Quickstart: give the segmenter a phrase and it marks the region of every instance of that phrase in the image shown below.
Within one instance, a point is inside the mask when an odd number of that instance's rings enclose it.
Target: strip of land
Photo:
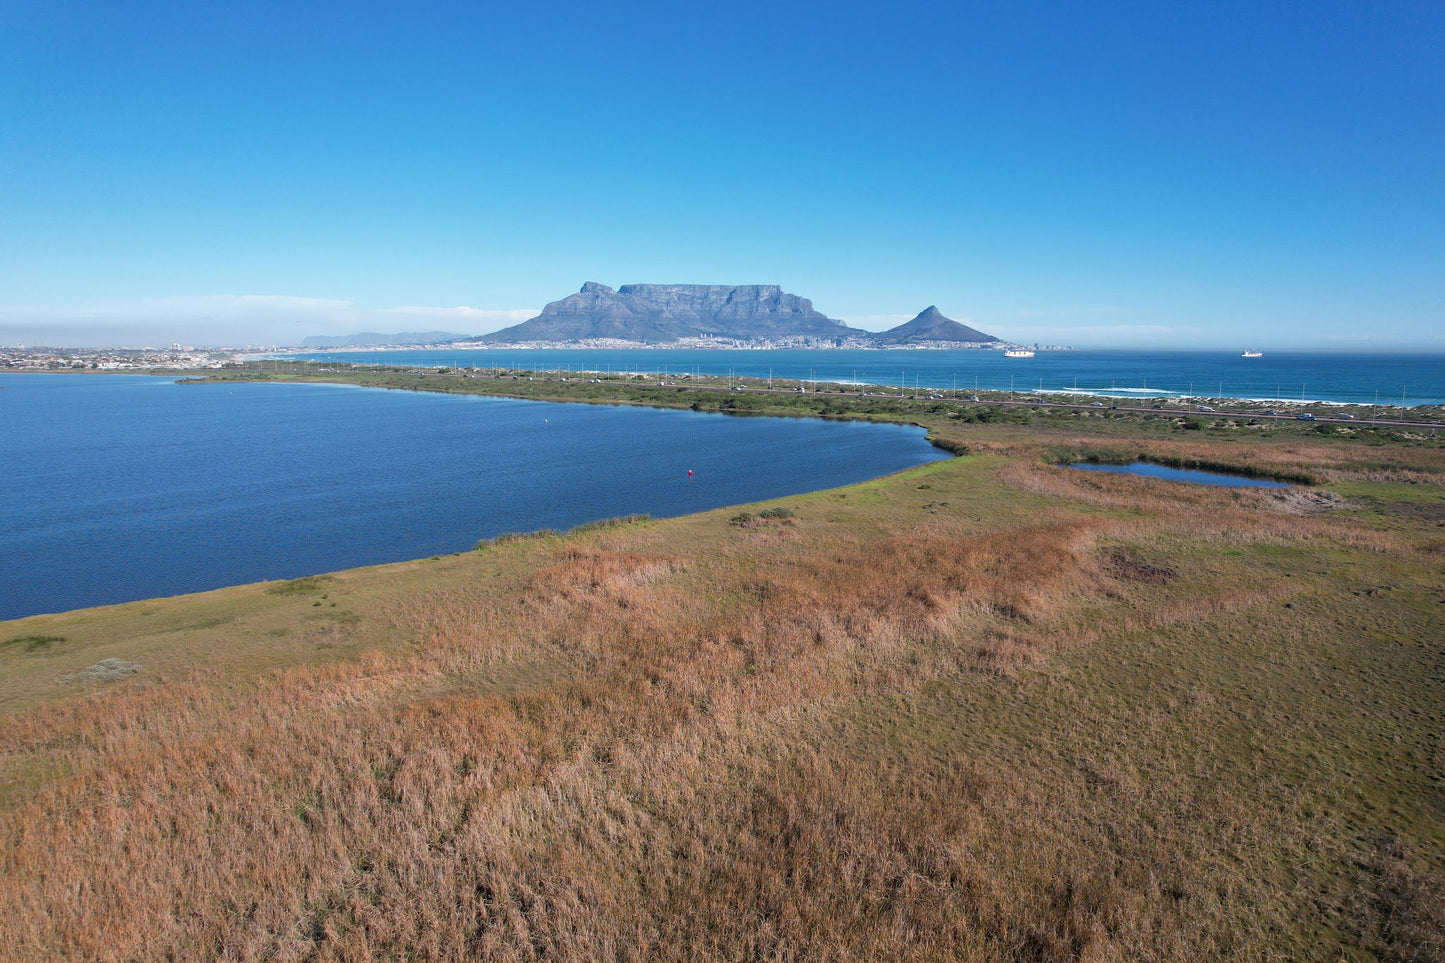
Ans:
[[[1328,435],[1334,425],[1349,432],[1400,429],[1435,431],[1445,427],[1445,407],[1377,405],[1212,399],[1205,406],[1186,399],[1105,399],[1084,392],[1074,395],[984,390],[914,389],[808,381],[682,374],[656,375],[480,368],[352,365],[338,362],[253,361],[219,371],[196,372],[199,382],[255,381],[322,382],[452,393],[472,393],[541,400],[684,407],[733,413],[895,418],[919,411],[987,422],[1002,416],[1016,423],[1031,424],[1035,415],[1154,422],[1149,428],[1247,425],[1288,431],[1291,427]]]
[[[668,385],[381,372],[274,374],[527,397],[915,421],[960,457],[860,485],[680,518],[502,539],[458,555],[0,624],[0,953],[7,958],[740,958],[1440,958],[1445,927],[1445,747],[1445,454],[1427,428],[1301,423],[1236,414],[1135,412]],[[1059,468],[1073,460],[1123,461],[1138,459],[1233,470],[1300,483],[1285,491],[1204,488]]]

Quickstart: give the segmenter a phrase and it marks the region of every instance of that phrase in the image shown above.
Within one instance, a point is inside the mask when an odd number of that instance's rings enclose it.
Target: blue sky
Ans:
[[[1445,350],[1445,6],[1439,3],[751,4],[109,3],[9,0],[0,11],[0,343],[185,341],[199,344],[284,341],[353,330],[493,330],[590,281],[780,283],[830,315],[878,329],[931,305],[1003,337],[1080,345]]]

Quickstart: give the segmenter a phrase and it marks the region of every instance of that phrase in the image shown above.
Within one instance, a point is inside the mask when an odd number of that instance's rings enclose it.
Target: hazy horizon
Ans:
[[[162,348],[178,343],[199,348],[296,347],[307,337],[345,336],[363,333],[395,334],[442,331],[462,336],[484,335],[534,317],[539,309],[411,308],[362,309],[346,302],[323,299],[224,296],[210,299],[175,299],[174,310],[197,320],[166,320],[164,310],[148,320],[134,308],[88,309],[89,316],[51,318],[30,324],[0,322],[0,347],[107,348]],[[1288,341],[1268,334],[1203,336],[1198,332],[1176,332],[1164,326],[1134,326],[1111,337],[1107,326],[1031,326],[1026,323],[1003,325],[950,315],[1007,341],[1061,345],[1083,349],[1152,350],[1262,350],[1331,353],[1445,353],[1445,338],[1360,334],[1352,337],[1330,334],[1311,340]],[[908,322],[926,303],[913,312],[850,317],[820,310],[860,330],[877,332]]]

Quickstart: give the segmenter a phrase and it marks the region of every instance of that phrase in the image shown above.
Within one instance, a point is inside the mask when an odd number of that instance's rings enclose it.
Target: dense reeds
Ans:
[[[1032,707],[1030,691],[1057,671],[1052,653],[1130,645],[1147,654],[1151,639],[1241,638],[1270,624],[1256,614],[1309,594],[1299,581],[1247,579],[1230,552],[1261,545],[1349,552],[1354,566],[1403,548],[1398,534],[1349,519],[1275,511],[1265,494],[1160,488],[1137,479],[1068,475],[1035,459],[1001,466],[1003,484],[1038,500],[1028,523],[993,527],[933,511],[915,522],[828,526],[776,511],[768,525],[719,526],[706,548],[629,522],[538,542],[495,541],[486,554],[530,551],[515,592],[457,580],[388,604],[385,615],[405,645],[343,662],[286,669],[241,685],[208,668],[51,703],[0,723],[0,748],[51,773],[0,817],[0,953],[7,958],[415,958],[1120,959],[1259,955],[1300,946],[1292,885],[1315,870],[1280,870],[1281,853],[1334,852],[1305,792],[1230,741],[1235,721],[1207,681],[1169,678],[1167,694],[1130,704],[1110,694],[1133,677],[1126,665],[1098,689],[1049,691],[1069,705]],[[1394,841],[1368,863],[1372,887],[1340,898],[1359,912],[1346,937],[1410,959],[1438,951],[1441,905],[1426,868]],[[1319,472],[1358,470],[1315,459]]]

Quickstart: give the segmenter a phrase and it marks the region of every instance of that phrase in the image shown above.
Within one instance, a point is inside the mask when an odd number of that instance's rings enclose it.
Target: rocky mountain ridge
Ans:
[[[617,288],[589,281],[577,293],[548,304],[537,317],[479,338],[486,343],[568,342],[606,339],[658,344],[689,338],[715,338],[748,341],[807,339],[866,342],[882,345],[912,345],[937,342],[992,343],[999,339],[944,317],[933,305],[905,324],[879,334],[853,328],[816,310],[810,300],[784,291],[776,285],[625,284]]]
[[[664,343],[692,337],[716,336],[749,340],[799,336],[845,338],[854,332],[844,322],[829,318],[814,309],[810,300],[787,293],[778,285],[627,284],[615,289],[596,282],[587,282],[576,294],[548,304],[537,317],[483,337],[487,342],[568,341],[614,339],[652,343]]]

